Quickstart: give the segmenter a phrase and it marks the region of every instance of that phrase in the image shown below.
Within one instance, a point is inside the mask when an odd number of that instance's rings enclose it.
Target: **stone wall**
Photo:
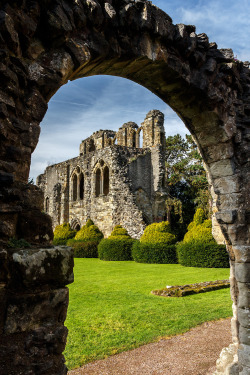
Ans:
[[[21,375],[50,374],[68,374],[62,353],[66,345],[67,329],[63,324],[66,318],[68,302],[68,289],[64,286],[73,282],[73,267],[72,250],[66,247],[62,248],[54,247],[54,248],[5,251],[0,251],[0,293],[1,301],[0,324],[0,374],[17,374]]]
[[[137,82],[153,92],[177,112],[195,139],[207,168],[216,197],[216,217],[224,236],[231,261],[231,290],[234,317],[232,323],[233,347],[227,351],[227,359],[217,367],[220,374],[236,374],[244,375],[250,373],[249,308],[250,273],[249,198],[250,172],[249,163],[249,129],[250,77],[249,62],[235,61],[233,51],[229,49],[218,49],[216,43],[209,41],[207,34],[197,34],[194,25],[174,25],[170,17],[147,0],[58,0],[10,1],[2,0],[0,14],[0,247],[8,253],[6,242],[13,236],[24,237],[37,244],[45,244],[52,238],[50,217],[41,212],[38,189],[27,186],[31,155],[38,142],[41,122],[46,112],[48,102],[57,90],[69,80],[101,74],[120,76]],[[9,361],[5,373],[20,374],[17,364],[11,359],[20,352],[23,357],[22,343],[29,339],[29,331],[26,335],[23,331],[21,341],[18,334],[12,333],[8,338]],[[35,363],[31,355],[24,362],[24,373],[45,373],[49,375],[62,375],[64,370],[51,367],[46,370],[40,362],[36,360],[36,370],[30,370]],[[2,316],[8,314],[4,296],[12,291],[11,286],[4,281],[1,296]],[[50,335],[45,335],[44,339],[53,349],[60,361],[62,348],[50,342]],[[36,329],[43,326],[37,317]],[[35,342],[31,341],[31,350],[36,350]],[[52,334],[56,333],[56,327],[52,324]],[[14,281],[16,274],[10,274]],[[16,305],[22,306],[20,299]]]

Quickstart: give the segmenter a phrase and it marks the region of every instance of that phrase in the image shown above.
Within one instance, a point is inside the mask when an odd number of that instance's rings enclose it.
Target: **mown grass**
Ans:
[[[70,300],[67,319],[65,323],[69,330],[67,345],[64,354],[66,358],[66,363],[69,369],[78,367],[88,362],[98,359],[154,341],[161,337],[165,337],[182,333],[203,322],[228,317],[232,315],[230,295],[229,289],[225,289],[181,298],[171,298],[159,297],[149,293],[154,289],[160,289],[168,285],[184,284],[225,279],[229,278],[229,269],[218,269],[190,268],[179,265],[141,264],[130,261],[122,262],[105,262],[98,259],[75,259],[75,282],[69,286],[70,292]]]

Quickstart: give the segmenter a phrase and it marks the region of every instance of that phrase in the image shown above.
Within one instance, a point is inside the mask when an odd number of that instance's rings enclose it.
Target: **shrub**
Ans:
[[[115,226],[110,236],[109,237],[109,238],[113,237],[122,236],[129,236],[127,237],[131,238],[128,233],[127,230],[120,225],[116,225],[118,226]]]
[[[132,257],[134,261],[141,263],[149,263],[170,264],[174,264],[178,263],[177,260],[176,249],[175,245],[166,244],[162,243],[155,243],[151,244],[138,241],[135,241],[132,248]]]
[[[122,261],[131,260],[132,258],[131,254],[132,248],[132,246],[135,240],[132,239],[127,236],[120,236],[122,238],[118,238],[119,236],[115,237],[109,237],[111,238],[104,239],[99,243],[98,248],[98,255],[101,260],[112,261]]]
[[[215,244],[215,241],[212,235],[212,224],[211,220],[205,220],[206,217],[204,211],[200,208],[199,207],[196,211],[192,222],[189,224],[187,233],[185,235],[183,241],[185,243],[197,241],[207,243],[214,242]]]
[[[198,208],[195,213],[194,216],[193,221],[195,224],[196,225],[202,224],[204,221],[206,217],[203,209],[199,208]]]
[[[85,225],[78,231],[75,237],[75,240],[79,240],[86,241],[88,240],[99,241],[103,238],[103,234],[96,225],[90,223],[94,223],[89,219]]]
[[[98,255],[101,260],[116,261],[120,261],[131,260],[132,258],[131,251],[132,253],[132,246],[135,240],[132,239],[125,228],[120,225],[116,225],[114,229],[111,234],[107,239],[103,239],[98,246]]]
[[[176,237],[175,235],[171,233],[170,224],[166,221],[167,222],[155,223],[151,224],[145,228],[144,232],[141,238],[140,237],[140,241],[141,243],[160,244],[158,243],[167,244],[172,244],[176,241]]]
[[[184,237],[183,242],[186,243],[197,241],[207,243],[211,242],[215,242],[215,241],[212,235],[212,229],[210,225],[210,227],[206,226],[207,224],[208,223],[204,223],[202,224],[193,226],[192,229],[187,232]],[[209,221],[211,220],[206,220]]]
[[[93,241],[95,240],[90,241],[86,240],[84,241],[72,239],[71,239],[67,241],[67,246],[69,246],[73,248],[74,252],[74,257],[79,258],[97,258],[98,256],[98,252],[97,248],[99,243],[99,241]]]
[[[178,260],[181,265],[191,267],[217,268],[225,268],[229,267],[229,256],[226,250],[226,245],[219,245],[214,242],[206,243],[196,241],[194,242],[185,243],[183,242],[177,244],[177,250]]]
[[[68,239],[70,239],[74,237],[76,233],[76,230],[74,230],[70,227],[69,223],[65,223],[55,227],[54,234],[53,244],[56,245],[66,245]]]
[[[225,245],[217,245],[212,235],[212,224],[211,220],[205,220],[205,215],[202,209],[198,208],[194,216],[193,222],[190,223],[188,227],[188,231],[185,235],[183,241],[177,245],[177,251],[179,263],[184,266],[198,267],[211,268],[225,268],[229,267],[229,257]]]

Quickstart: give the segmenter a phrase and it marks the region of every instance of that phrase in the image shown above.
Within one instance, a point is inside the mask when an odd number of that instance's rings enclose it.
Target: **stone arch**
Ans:
[[[70,224],[70,227],[75,230],[79,231],[81,227],[81,225],[78,219],[73,219]]]
[[[247,128],[249,124],[249,86],[250,72],[247,64],[235,62],[232,50],[219,50],[215,43],[210,43],[206,34],[195,34],[195,26],[173,25],[170,17],[146,0],[134,1],[115,0],[111,3],[100,0],[83,1],[65,0],[60,2],[36,0],[31,6],[22,1],[11,4],[6,0],[1,1],[2,15],[0,48],[1,52],[0,110],[1,120],[1,146],[0,150],[1,166],[0,179],[1,201],[4,205],[0,225],[1,246],[6,252],[6,268],[10,257],[5,245],[9,238],[15,236],[20,223],[25,222],[26,227],[30,225],[25,218],[28,210],[32,223],[36,220],[44,224],[35,226],[34,242],[45,244],[51,239],[49,217],[41,213],[39,194],[33,187],[25,188],[28,178],[31,153],[37,145],[40,129],[39,125],[47,109],[47,102],[66,81],[97,74],[115,75],[130,79],[148,88],[174,109],[182,119],[196,141],[206,166],[214,200],[214,215],[224,234],[231,261],[231,274],[232,296],[234,303],[233,333],[234,349],[238,349],[239,361],[233,364],[235,373],[247,373],[250,367],[249,358],[250,345],[248,334],[249,325],[244,317],[249,313],[250,252],[249,247],[249,173]],[[52,366],[58,374],[63,374],[65,370],[58,355]],[[11,194],[14,191],[27,191],[26,195]],[[5,337],[5,342],[12,342],[11,338]],[[10,200],[14,195],[15,205]],[[25,238],[25,229],[20,235]]]

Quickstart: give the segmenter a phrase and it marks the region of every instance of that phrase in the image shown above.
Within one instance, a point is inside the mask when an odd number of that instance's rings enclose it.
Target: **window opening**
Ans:
[[[97,169],[96,174],[96,180],[95,187],[96,197],[98,197],[100,195],[101,191],[101,173],[100,169]]]
[[[109,168],[106,166],[105,165],[103,176],[104,181],[103,184],[103,191],[104,195],[108,195],[109,193]]]

